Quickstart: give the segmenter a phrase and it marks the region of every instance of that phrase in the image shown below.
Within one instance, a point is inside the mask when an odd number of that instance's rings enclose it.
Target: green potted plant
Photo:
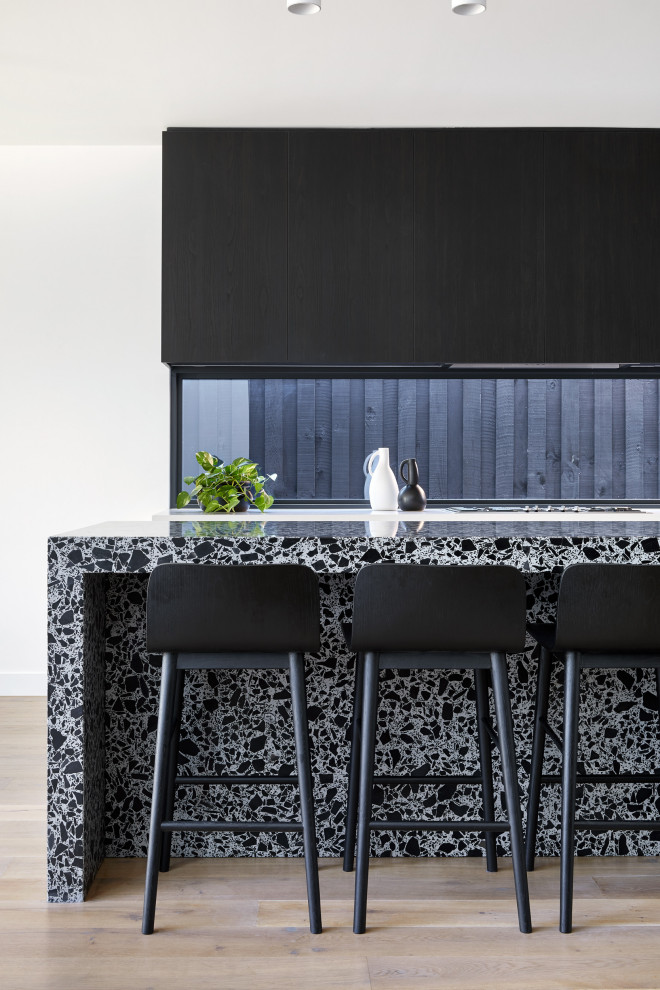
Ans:
[[[260,476],[257,464],[241,456],[228,464],[206,451],[197,451],[195,457],[203,471],[196,477],[190,476],[184,477],[184,484],[194,486],[190,492],[182,491],[177,495],[177,508],[185,508],[194,496],[205,513],[224,512],[244,512],[252,505],[262,512],[269,508],[275,499],[264,490],[265,476]],[[270,474],[269,479],[273,480],[278,476]]]

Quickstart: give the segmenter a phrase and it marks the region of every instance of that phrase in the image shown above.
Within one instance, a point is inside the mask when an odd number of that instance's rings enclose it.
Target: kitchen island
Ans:
[[[147,576],[158,563],[305,563],[318,573],[321,591],[322,649],[309,660],[308,691],[320,856],[341,854],[352,687],[352,661],[343,643],[339,623],[350,620],[353,582],[361,565],[383,560],[436,564],[513,564],[526,574],[529,618],[539,622],[553,615],[561,569],[574,561],[660,563],[660,523],[653,516],[611,520],[487,519],[399,516],[358,519],[271,518],[250,513],[237,518],[158,518],[150,522],[108,523],[52,537],[48,545],[49,633],[48,898],[53,901],[82,901],[104,856],[146,855],[159,674],[158,658],[146,655],[145,610]],[[284,671],[193,672],[186,689],[181,757],[188,773],[289,773],[294,760]],[[388,671],[381,697],[378,728],[382,773],[473,772],[477,764],[473,682],[466,672]],[[597,695],[586,691],[581,713],[585,768],[597,768],[599,755],[622,772],[658,767],[658,706],[650,671],[588,671],[600,687]],[[296,817],[295,799],[283,788],[272,785],[252,789],[200,788],[179,794],[181,818],[203,816],[217,800],[226,819]],[[271,833],[174,835],[172,855],[299,855],[299,836]],[[472,785],[453,790],[425,786],[398,788],[395,807],[412,818],[479,818],[481,793]],[[375,835],[372,848],[374,855],[480,855],[480,835],[396,832]],[[526,653],[511,657],[511,677],[521,785],[526,788],[536,668],[531,642]],[[617,802],[627,804],[629,814],[656,818],[655,793],[649,786],[618,785],[614,788],[590,787],[584,797],[588,817],[610,816]],[[658,854],[660,835],[579,832],[579,853]],[[537,849],[540,856],[557,854],[558,789],[546,791]],[[388,792],[376,789],[380,819],[393,809]],[[557,772],[557,760],[549,753],[547,772]],[[507,836],[501,836],[501,852],[507,853]]]

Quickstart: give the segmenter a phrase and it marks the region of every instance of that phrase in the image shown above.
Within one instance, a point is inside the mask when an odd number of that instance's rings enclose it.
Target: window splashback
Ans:
[[[423,379],[356,379],[326,378],[214,380],[193,378],[182,380],[180,433],[182,476],[197,473],[194,451],[208,449],[226,461],[243,454],[258,462],[265,471],[279,475],[272,489],[276,498],[298,500],[362,499],[364,491],[363,462],[375,447],[389,446],[392,466],[413,455],[418,460],[422,484],[430,499],[528,499],[534,501],[549,499],[656,499],[659,495],[659,383],[657,379]]]

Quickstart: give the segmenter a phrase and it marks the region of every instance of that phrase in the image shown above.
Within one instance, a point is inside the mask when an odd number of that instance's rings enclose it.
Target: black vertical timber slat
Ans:
[[[575,501],[579,496],[579,473],[580,469],[579,432],[579,419],[580,415],[579,400],[579,380],[565,379],[561,384],[561,498]]]
[[[639,380],[625,380],[625,387],[625,495],[626,499],[638,499],[643,497],[643,453],[644,433],[643,382]]]
[[[248,383],[249,411],[249,451],[245,455],[258,463],[261,471],[270,469],[266,468],[265,459],[265,381],[261,379],[250,379]],[[272,485],[268,487],[268,491],[272,493]]]
[[[383,413],[383,381],[376,379],[364,381],[364,409],[363,413],[364,425],[364,453],[365,457],[377,448],[385,445]]]
[[[284,497],[284,491],[288,494],[287,483],[289,479],[285,473],[284,460],[284,447],[292,443],[292,438],[284,431],[283,415],[284,383],[279,380],[267,380],[264,384],[264,470],[269,474],[277,474],[276,482],[271,482],[268,491],[276,497]],[[287,497],[296,497],[294,492]]]
[[[429,483],[429,387],[430,383],[428,379],[417,379],[416,384],[416,415],[415,442],[415,456],[417,460],[420,473],[420,483],[428,497]]]
[[[528,380],[527,432],[528,436],[527,445],[528,456],[527,463],[527,497],[531,499],[543,499],[547,497],[546,462],[546,383],[542,380]]]
[[[332,437],[331,414],[332,405],[331,394],[331,381],[327,379],[317,379],[315,393],[315,489],[317,498],[329,499],[332,495]]]
[[[546,382],[546,463],[547,497],[554,499],[561,498],[561,382],[556,379],[551,379]]]
[[[658,498],[658,380],[645,380],[643,384],[643,498]]]
[[[349,471],[350,491],[353,497],[359,498],[363,497],[365,480],[363,472],[363,465],[365,457],[365,432],[364,419],[365,397],[365,381],[360,379],[350,380],[349,387],[350,419],[349,454]]]
[[[510,380],[497,380],[496,396],[497,434],[498,440],[496,454],[496,498],[501,499],[509,499],[513,497],[514,439],[514,382]]]
[[[481,416],[482,420],[481,435],[481,466],[482,498],[495,498],[496,468],[496,384],[494,379],[482,379],[481,384]]]
[[[345,499],[350,497],[350,439],[349,432],[350,426],[349,415],[351,382],[345,379],[334,379],[331,384],[331,459],[331,494],[332,498],[338,498]]]
[[[447,470],[448,498],[463,498],[463,459],[462,455],[463,439],[463,380],[448,380],[447,385],[447,414],[446,425],[447,447]]]
[[[515,379],[514,384],[514,454],[513,477],[513,497],[520,500],[527,496],[527,476],[528,472],[527,461],[528,457],[527,446],[528,428],[527,424],[528,410],[528,384],[526,379]]]
[[[282,415],[284,444],[283,459],[283,479],[287,491],[291,492],[290,498],[302,497],[298,487],[298,382],[294,379],[282,381]]]
[[[580,466],[579,475],[579,495],[581,499],[592,499],[594,495],[594,459],[595,455],[594,438],[594,381],[582,378],[579,382],[579,462]]]
[[[612,499],[626,499],[626,453],[625,436],[626,432],[625,423],[625,381],[616,379],[612,384]]]
[[[416,422],[417,396],[416,381],[412,379],[399,379],[398,402],[397,447],[391,453],[392,466],[400,487],[403,485],[398,469],[401,462],[405,459],[416,456]]]
[[[612,480],[613,445],[612,438],[613,421],[612,416],[613,409],[612,402],[612,381],[604,380],[595,380],[594,385],[594,497],[598,499],[608,499],[613,497]]]
[[[482,489],[481,440],[481,382],[477,379],[464,380],[463,387],[463,463],[462,467],[463,477],[463,497],[469,499],[480,498]]]
[[[297,443],[297,485],[298,497],[305,498],[314,498],[316,493],[315,478],[315,430],[316,426],[315,417],[315,381],[311,379],[299,379],[297,385],[297,410],[296,421]]]
[[[390,461],[393,465],[396,460],[398,448],[397,436],[398,428],[399,381],[395,379],[383,380],[383,437],[382,444],[389,448]]]
[[[429,381],[429,487],[426,495],[445,499],[448,497],[447,453],[447,380],[442,379]]]

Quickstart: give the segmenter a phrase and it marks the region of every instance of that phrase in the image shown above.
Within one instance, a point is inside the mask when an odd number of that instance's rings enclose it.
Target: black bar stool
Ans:
[[[533,871],[541,787],[545,783],[561,783],[561,849],[560,932],[572,931],[572,909],[575,830],[607,831],[612,830],[660,830],[660,820],[579,820],[575,818],[577,784],[596,783],[660,782],[660,774],[577,773],[580,693],[580,671],[586,668],[655,668],[657,689],[660,697],[660,566],[596,564],[570,564],[562,575],[555,623],[530,625],[529,630],[541,647],[537,684],[526,837],[527,870]],[[564,714],[563,740],[547,721],[552,665],[555,656],[565,661]],[[562,753],[562,777],[542,774],[546,737],[551,739]]]
[[[523,651],[525,640],[525,584],[522,575],[512,566],[428,566],[387,564],[365,565],[356,580],[352,626],[345,630],[350,647],[357,654],[354,708],[344,862],[344,870],[352,870],[357,830],[357,856],[354,919],[354,933],[365,932],[370,838],[372,830],[400,830],[477,831],[486,833],[487,869],[497,870],[495,835],[510,831],[520,931],[532,931],[526,873],[506,659],[506,653]],[[406,776],[374,778],[379,669],[474,669],[481,768],[480,775],[429,777]],[[474,783],[483,786],[484,821],[371,821],[373,782],[392,784],[447,784]],[[490,740],[496,743],[501,753],[508,821],[495,821]],[[493,685],[497,731],[493,728],[489,714],[488,681],[489,671]]]
[[[149,580],[147,607],[147,651],[163,654],[162,676],[142,931],[145,935],[153,933],[159,866],[161,871],[168,871],[172,831],[302,832],[304,848],[311,933],[321,933],[321,915],[303,653],[319,650],[320,632],[318,579],[311,569],[300,565],[220,566],[167,564],[156,567]],[[289,667],[298,774],[294,777],[206,776],[176,777],[185,671],[196,669],[280,669]],[[267,782],[299,785],[302,823],[278,822],[173,821],[174,799],[177,787],[204,784],[254,785]]]

